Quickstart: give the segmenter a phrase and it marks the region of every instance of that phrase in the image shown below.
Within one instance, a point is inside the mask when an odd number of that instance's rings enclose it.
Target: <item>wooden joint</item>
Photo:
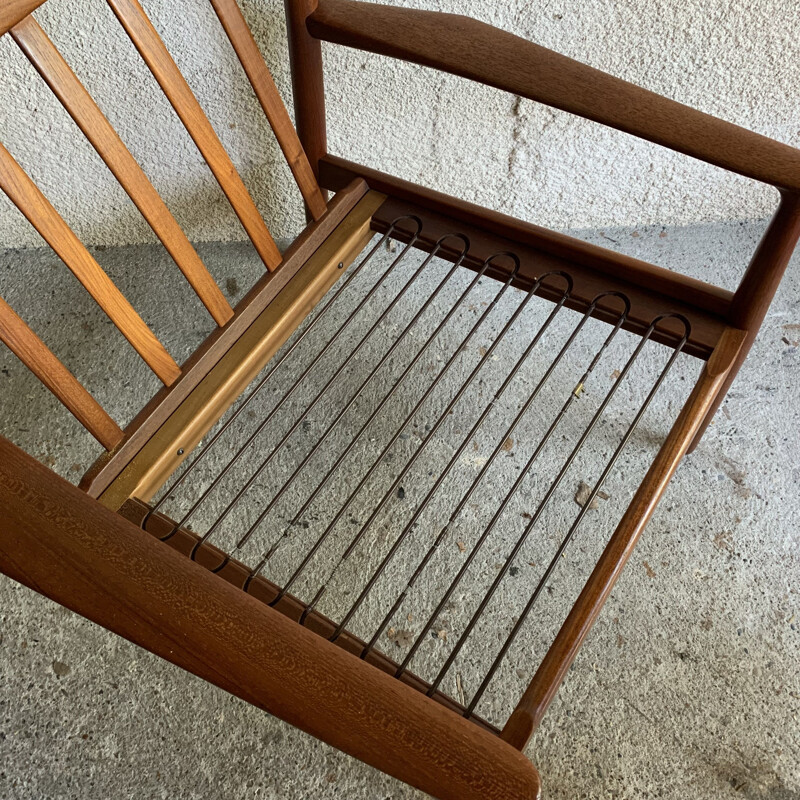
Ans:
[[[45,0],[4,0],[0,6],[0,36],[4,35],[13,27],[31,14],[35,9],[44,4]]]

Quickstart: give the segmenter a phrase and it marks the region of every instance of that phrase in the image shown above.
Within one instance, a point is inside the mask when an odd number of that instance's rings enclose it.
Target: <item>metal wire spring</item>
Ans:
[[[489,664],[472,670],[477,689],[467,699],[459,672],[456,693],[467,717],[474,713],[585,518],[593,506],[689,337],[689,321],[676,314],[662,314],[638,340],[586,424],[572,419],[601,362],[617,342],[631,305],[620,292],[601,293],[582,314],[564,309],[573,287],[569,274],[556,271],[539,276],[529,291],[511,288],[520,266],[513,252],[491,255],[476,272],[462,267],[471,243],[462,233],[442,237],[427,255],[412,256],[423,223],[413,216],[397,219],[344,277],[167,488],[148,514],[165,513],[177,521],[164,538],[200,519],[202,529],[191,557],[209,541],[251,568],[246,587],[281,555],[276,604],[289,592],[308,599],[301,623],[336,590],[333,641],[357,622],[364,629],[362,659],[386,636],[403,650],[396,675],[408,671],[439,624],[456,595],[480,598],[466,622],[447,644],[447,655],[430,678],[429,695],[439,690],[502,589],[505,580],[547,515],[560,487],[598,427],[647,346],[668,352],[627,424],[565,534],[559,538],[524,607],[514,618],[503,609],[511,624]],[[529,453],[513,482],[486,492],[508,443],[530,436],[530,417],[545,418],[555,408],[537,441],[525,439]],[[460,498],[445,510],[443,523],[422,525],[436,514],[441,496],[458,483],[465,458],[490,429],[492,450],[471,478],[461,473]],[[407,521],[391,510],[426,458],[435,462],[433,482],[422,490]],[[431,589],[425,623],[399,643],[393,624],[417,594]],[[492,516],[474,535],[471,548],[456,538],[466,509],[481,497]],[[549,473],[521,534],[511,538],[515,502],[535,494],[528,485]],[[326,424],[304,456],[295,457],[291,445],[315,409]],[[506,552],[487,588],[472,593],[475,571],[498,544]],[[651,341],[652,333],[668,317],[679,320],[684,332],[671,350]],[[378,263],[399,223],[417,229],[387,267]],[[429,576],[442,572],[441,555],[446,542],[456,543],[461,561],[440,586]],[[423,410],[428,416],[436,407],[435,418],[405,460],[407,432]],[[224,440],[241,435],[259,400],[269,405],[253,430],[225,456]],[[448,420],[463,420],[468,430],[444,459]],[[554,389],[554,376],[582,361],[586,365],[576,381]],[[317,535],[308,535],[302,522],[314,511],[326,521]],[[589,323],[605,326],[605,336],[590,348],[584,338]],[[436,353],[442,365],[425,386],[419,374]],[[610,327],[591,318],[599,303],[616,314]],[[455,243],[461,250],[444,271],[436,258],[445,245],[452,254]],[[535,295],[544,282],[562,293],[554,304]],[[487,270],[504,261],[508,268],[503,283],[486,278]],[[502,351],[514,335],[528,342],[517,356]],[[381,355],[361,378],[353,378],[373,350]],[[502,424],[504,407],[514,393],[523,398]],[[374,455],[375,425],[382,425],[386,441]],[[377,492],[373,485],[390,461],[389,480]],[[280,478],[276,489],[264,490],[262,485],[273,472]],[[576,444],[560,452],[570,423]],[[486,401],[474,387],[497,383]],[[369,555],[348,571],[353,555],[366,549]],[[347,525],[363,512],[368,518],[353,531]],[[425,328],[432,329],[417,350],[414,341]],[[319,387],[321,371],[332,361],[335,365]],[[530,375],[532,362],[543,366],[536,381]],[[386,577],[399,563],[412,566],[397,569],[399,580]],[[537,408],[544,395],[550,395],[546,409]],[[393,378],[408,351],[414,354]],[[359,422],[359,404],[370,412]],[[378,562],[364,570],[372,555]],[[551,405],[560,392],[562,405]],[[412,383],[425,387],[414,394]]]

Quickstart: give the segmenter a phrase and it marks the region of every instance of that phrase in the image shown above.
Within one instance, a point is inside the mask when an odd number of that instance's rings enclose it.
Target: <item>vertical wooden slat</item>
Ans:
[[[4,147],[0,143],[0,187],[9,197],[75,275],[90,294],[157,376],[168,386],[180,376],[180,369],[163,346],[42,193]]]
[[[274,270],[283,259],[241,178],[190,88],[143,9],[137,0],[108,0],[109,4],[178,115],[204,158],[268,269]]]
[[[236,0],[210,0],[241,63],[282,150],[312,217],[317,220],[326,212],[326,204],[313,171],[270,72],[261,54],[257,44]]]
[[[233,315],[232,308],[161,198],[109,122],[43,30],[30,15],[11,30],[11,35],[60,101],[133,201],[183,273],[218,325],[224,325]]]
[[[0,339],[45,385],[57,398],[106,449],[110,450],[122,440],[123,433],[114,421],[43,342],[2,298],[0,298]]]

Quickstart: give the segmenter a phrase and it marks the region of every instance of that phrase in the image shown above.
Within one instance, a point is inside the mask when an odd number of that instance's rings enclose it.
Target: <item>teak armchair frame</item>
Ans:
[[[210,0],[262,106],[305,201],[310,224],[281,255],[246,188],[195,98],[137,0],[107,0],[193,139],[268,270],[235,308],[231,307],[160,197],[32,14],[46,0],[1,0],[0,34],[13,37],[137,206],[219,327],[183,365],[178,365],[8,151],[0,144],[0,186],[47,241],[164,384],[124,432],[5,301],[0,300],[0,337],[108,451],[74,488],[5,440],[0,441],[0,571],[87,618],[358,758],[443,800],[539,797],[540,777],[523,753],[682,458],[699,441],[753,343],[800,234],[800,151],[656,95],[493,27],[464,17],[344,0],[286,0],[297,134],[235,0]],[[419,678],[346,629],[297,597],[164,513],[150,501],[332,288],[377,233],[410,246],[521,291],[661,344],[705,361],[700,377],[523,695],[501,729],[475,715],[470,704]],[[778,188],[779,207],[734,293],[467,203],[331,155],[326,143],[322,40],[435,68],[582,116]]]

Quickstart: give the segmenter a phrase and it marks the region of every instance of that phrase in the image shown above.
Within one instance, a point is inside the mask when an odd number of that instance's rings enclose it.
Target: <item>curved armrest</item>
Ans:
[[[464,16],[379,5],[351,0],[320,0],[316,11],[307,18],[307,30],[316,38],[421,64],[483,83],[604,124],[737,173],[789,191],[800,191],[800,150],[719,119],[588,66],[492,26]]]

